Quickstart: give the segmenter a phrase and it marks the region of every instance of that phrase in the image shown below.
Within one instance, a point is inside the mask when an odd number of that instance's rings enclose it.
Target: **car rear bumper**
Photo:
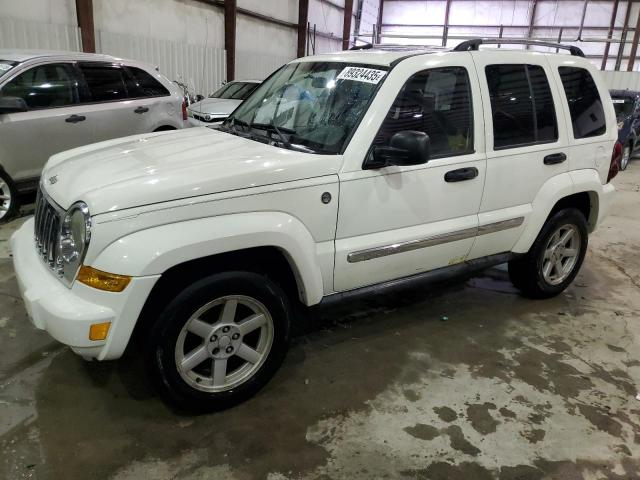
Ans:
[[[33,323],[37,328],[45,330],[58,341],[69,346],[80,356],[102,360],[119,358],[124,351],[145,302],[159,276],[140,277],[134,278],[124,292],[113,293],[97,290],[77,282],[69,289],[59,281],[38,255],[33,244],[33,218],[24,224],[11,238],[14,266],[19,287],[27,312]],[[111,326],[106,340],[94,341],[89,340],[89,331],[91,324],[110,322]]]

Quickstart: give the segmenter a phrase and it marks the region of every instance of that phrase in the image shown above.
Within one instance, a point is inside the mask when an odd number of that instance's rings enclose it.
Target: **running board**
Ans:
[[[396,290],[401,290],[410,287],[414,287],[418,285],[429,286],[477,273],[486,269],[509,261],[521,255],[511,252],[506,252],[477,259],[469,260],[458,264],[437,269],[369,286],[362,287],[348,291],[336,293],[325,296],[319,305],[323,306],[342,301],[347,299],[379,293],[387,294]]]

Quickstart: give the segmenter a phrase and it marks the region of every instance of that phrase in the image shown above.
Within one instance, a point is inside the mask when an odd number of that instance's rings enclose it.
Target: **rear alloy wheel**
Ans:
[[[588,232],[585,217],[580,211],[574,208],[567,208],[556,213],[548,219],[528,253],[509,262],[509,276],[515,286],[520,289],[525,296],[533,298],[548,298],[559,294],[571,283],[577,274],[584,259],[586,253],[588,241]]]
[[[275,373],[284,359],[289,342],[290,307],[286,296],[280,287],[265,276],[249,272],[227,272],[210,276],[195,283],[176,296],[161,314],[151,335],[149,357],[154,375],[164,399],[181,409],[197,412],[219,410],[233,406],[249,398],[261,389]]]
[[[630,160],[631,156],[631,147],[630,145],[626,145],[623,150],[622,156],[620,164],[620,170],[622,171],[626,169]]]
[[[14,217],[18,209],[18,201],[16,192],[11,181],[5,173],[0,169],[0,224],[8,221]]]

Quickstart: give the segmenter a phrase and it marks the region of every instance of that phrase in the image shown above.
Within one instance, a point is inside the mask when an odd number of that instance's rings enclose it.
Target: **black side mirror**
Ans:
[[[23,98],[17,97],[13,97],[7,96],[5,97],[0,97],[0,114],[12,113],[23,112],[28,111],[28,107],[26,103]]]
[[[197,95],[196,96],[196,102],[200,102],[200,101],[204,100],[205,97],[203,95],[199,94]]]
[[[417,165],[426,163],[430,157],[430,140],[428,135],[424,132],[408,130],[395,133],[391,138],[389,146],[378,146],[374,147],[368,160],[365,162],[364,169],[377,169],[392,165],[405,166]]]

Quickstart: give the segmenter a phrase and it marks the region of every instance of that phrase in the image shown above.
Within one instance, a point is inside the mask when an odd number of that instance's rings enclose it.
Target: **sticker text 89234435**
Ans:
[[[338,80],[347,80],[363,82],[374,84],[379,83],[386,74],[387,71],[368,68],[349,66],[351,67],[345,67],[336,78]]]

